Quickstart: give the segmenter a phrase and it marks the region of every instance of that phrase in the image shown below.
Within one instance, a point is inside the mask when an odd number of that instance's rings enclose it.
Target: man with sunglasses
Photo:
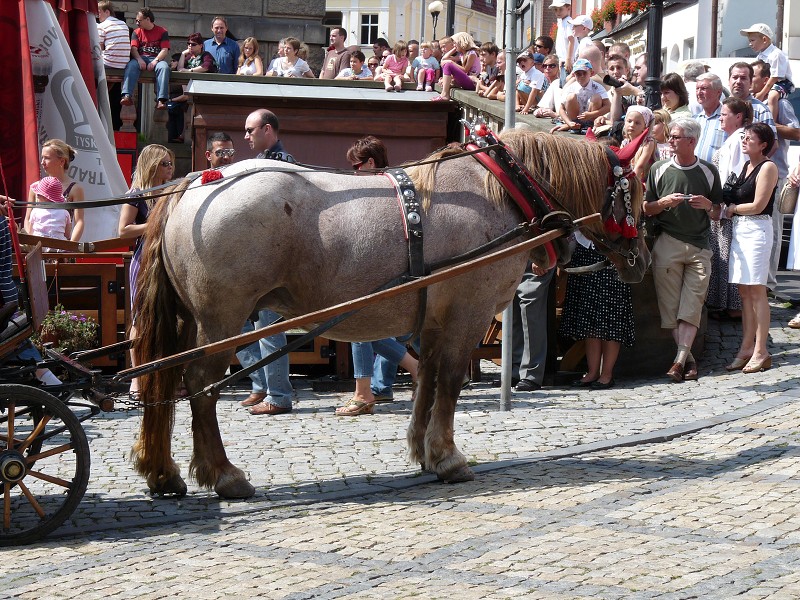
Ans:
[[[250,414],[273,416],[292,412],[292,400],[293,390],[289,377],[289,358],[287,354],[258,370],[254,375],[261,374],[263,379],[253,378],[252,394],[241,403],[242,406],[251,407]],[[285,151],[279,137],[279,123],[275,114],[265,109],[259,109],[248,115],[245,124],[245,138],[252,149],[258,152],[257,158],[295,162],[294,158]],[[282,333],[260,339],[237,353],[240,362],[245,368],[276,351],[287,344],[286,333]],[[267,309],[257,311],[257,319],[246,324],[243,333],[268,326],[279,318],[279,314]]]
[[[546,57],[553,53],[554,44],[554,40],[548,36],[540,36],[535,39],[534,43],[530,46],[529,50],[532,54],[537,53],[544,55]]]
[[[235,155],[235,151],[232,138],[226,132],[217,132],[208,136],[205,156],[212,168],[216,169],[232,163]]]
[[[136,89],[141,71],[146,70],[155,71],[157,104],[155,109],[166,110],[169,93],[169,86],[170,68],[168,59],[170,47],[169,36],[167,30],[154,24],[154,15],[151,9],[144,7],[138,11],[136,18],[137,27],[131,35],[131,59],[125,68],[123,78],[121,104],[125,106],[133,105],[133,95]]]

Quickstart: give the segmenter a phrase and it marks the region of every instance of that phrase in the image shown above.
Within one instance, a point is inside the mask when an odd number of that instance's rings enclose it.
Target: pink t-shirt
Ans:
[[[383,66],[385,71],[389,71],[396,75],[401,75],[405,73],[409,65],[408,57],[403,57],[402,59],[398,59],[393,53],[386,58]]]

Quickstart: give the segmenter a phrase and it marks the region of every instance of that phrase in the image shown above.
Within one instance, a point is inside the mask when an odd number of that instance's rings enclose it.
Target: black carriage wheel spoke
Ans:
[[[17,484],[25,496],[40,518],[45,518],[46,514],[40,505],[33,496],[33,495],[23,481],[19,481]]]

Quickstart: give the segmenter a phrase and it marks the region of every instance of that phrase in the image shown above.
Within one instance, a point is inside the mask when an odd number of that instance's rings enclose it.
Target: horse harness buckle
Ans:
[[[422,210],[414,184],[404,169],[399,168],[386,169],[385,173],[395,186],[399,205],[402,212],[404,229],[408,244],[409,278],[418,278],[426,275],[423,246]]]

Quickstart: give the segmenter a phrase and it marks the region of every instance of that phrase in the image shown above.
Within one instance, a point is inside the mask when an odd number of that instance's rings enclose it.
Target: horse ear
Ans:
[[[642,134],[633,140],[623,148],[615,151],[623,167],[627,167],[631,161],[649,133],[649,128],[646,128]]]

